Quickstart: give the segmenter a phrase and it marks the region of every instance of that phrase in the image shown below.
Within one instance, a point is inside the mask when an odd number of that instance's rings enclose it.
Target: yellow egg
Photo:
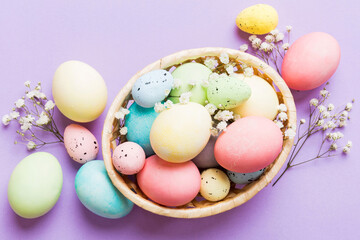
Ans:
[[[105,108],[107,100],[107,90],[105,82],[100,74],[93,68],[87,64],[79,61],[72,60],[62,63],[57,69],[54,75],[53,80],[52,91],[55,103],[59,109],[65,116],[74,121],[81,122],[89,122],[94,120],[99,117]]]
[[[236,25],[243,31],[252,34],[265,34],[275,29],[278,23],[278,15],[276,10],[272,6],[265,4],[256,4],[245,9],[239,13],[236,19]]]
[[[223,199],[228,195],[230,188],[230,181],[226,174],[222,171],[218,169],[214,168],[212,168],[205,170],[201,175],[201,179],[200,194],[206,199],[210,201],[219,201]]]
[[[278,112],[279,101],[276,93],[272,86],[265,80],[255,75],[250,77],[246,77],[242,74],[235,74],[233,75],[244,81],[250,86],[252,94],[248,100],[235,108],[231,109],[235,114],[239,114],[241,117],[254,116],[260,116],[265,117],[273,121]]]
[[[211,119],[210,115],[204,106],[193,102],[185,104],[175,104],[172,108],[165,110],[159,114],[153,123],[150,133],[150,139],[151,145],[155,153],[161,158],[167,161],[175,163],[185,162],[192,159],[201,152],[206,145],[210,137]]]

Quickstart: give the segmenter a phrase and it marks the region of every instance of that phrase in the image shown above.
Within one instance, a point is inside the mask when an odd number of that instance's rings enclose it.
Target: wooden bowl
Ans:
[[[115,119],[114,114],[122,107],[128,106],[128,101],[131,100],[131,90],[134,83],[139,77],[148,72],[157,69],[168,69],[176,67],[183,63],[192,61],[203,62],[206,57],[213,56],[217,59],[223,51],[228,54],[231,60],[239,64],[245,64],[254,68],[254,73],[268,81],[274,88],[279,98],[280,103],[286,104],[288,111],[288,120],[283,124],[286,126],[296,126],[296,110],[292,94],[284,81],[276,71],[259,59],[249,54],[236,50],[224,48],[202,48],[181,51],[165,57],[149,65],[134,75],[120,91],[112,103],[105,120],[102,135],[102,148],[105,165],[109,176],[112,182],[119,191],[126,197],[140,207],[157,214],[177,218],[199,218],[214,215],[229,210],[246,202],[271,182],[286,160],[293,144],[293,139],[285,139],[283,145],[283,149],[275,161],[267,167],[262,176],[257,180],[247,185],[242,188],[238,188],[234,183],[227,197],[221,201],[216,202],[212,202],[202,199],[196,198],[191,202],[183,206],[177,207],[168,207],[155,203],[147,198],[137,185],[136,180],[130,178],[117,172],[112,163],[112,152],[118,144],[119,140],[119,132],[120,124],[119,120]],[[119,141],[126,141],[126,139],[122,139]]]

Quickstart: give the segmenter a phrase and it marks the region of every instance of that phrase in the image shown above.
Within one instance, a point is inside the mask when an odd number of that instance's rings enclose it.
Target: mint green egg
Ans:
[[[36,218],[45,214],[53,208],[59,197],[61,192],[63,181],[62,169],[57,159],[52,154],[45,152],[38,152],[30,155],[23,159],[15,168],[11,175],[8,187],[8,200],[12,209],[13,209],[15,213],[24,218]]]
[[[207,89],[207,97],[209,102],[213,104],[220,109],[230,109],[235,107],[248,100],[251,95],[251,89],[249,85],[245,82],[235,77],[222,75],[217,78],[211,80]]]
[[[203,86],[202,83],[204,80],[208,80],[210,75],[213,72],[209,68],[202,64],[193,62],[191,63],[187,63],[182,65],[175,69],[172,73],[173,78],[182,81],[179,87],[171,91],[168,99],[172,100],[174,103],[179,102],[178,100],[173,100],[174,98],[178,99],[181,95],[183,93],[187,92],[191,92],[192,94],[190,98],[190,102],[196,102],[200,104],[205,105],[205,101],[207,100],[207,95],[206,87]],[[195,86],[190,85],[191,81],[192,82],[196,83]]]

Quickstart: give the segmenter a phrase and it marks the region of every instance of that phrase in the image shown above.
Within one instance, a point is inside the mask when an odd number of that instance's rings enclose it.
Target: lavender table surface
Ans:
[[[246,41],[248,35],[240,32],[235,25],[235,17],[243,8],[259,2],[255,1],[174,0],[170,1],[86,1],[9,1],[2,1],[0,12],[0,69],[1,88],[0,115],[4,114],[11,110],[13,102],[23,94],[25,81],[42,82],[45,93],[51,96],[51,82],[55,70],[62,62],[73,59],[84,61],[99,71],[105,79],[108,89],[108,102],[106,111],[95,121],[86,125],[100,141],[103,122],[108,108],[117,93],[131,76],[148,64],[164,56],[185,49],[212,46],[237,48]],[[62,193],[55,207],[43,217],[33,220],[21,219],[11,210],[7,198],[7,185],[12,171],[18,162],[30,153],[22,145],[14,145],[16,124],[1,128],[0,151],[2,160],[0,170],[0,239],[202,239],[360,239],[359,224],[360,220],[359,135],[359,108],[355,102],[351,120],[344,130],[346,138],[353,141],[354,148],[348,157],[341,156],[318,161],[290,170],[275,187],[268,186],[247,203],[232,210],[218,215],[201,219],[175,219],[155,215],[137,207],[124,219],[110,220],[96,216],[83,207],[76,195],[74,188],[74,178],[80,165],[70,160],[62,145],[42,148],[58,158],[63,169],[64,179]],[[339,42],[342,52],[341,62],[328,87],[332,95],[330,101],[337,106],[358,97],[360,56],[356,43],[360,36],[359,4],[357,0],[345,1],[305,0],[300,1],[264,1],[276,7],[279,14],[279,27],[283,29],[287,25],[293,25],[293,40],[309,32],[322,31],[332,34]],[[294,92],[299,118],[308,116],[308,100],[319,93],[320,88],[312,91]],[[307,151],[298,157],[305,159],[312,151],[316,151],[318,139],[306,146]],[[58,113],[57,120],[62,130],[71,122]]]

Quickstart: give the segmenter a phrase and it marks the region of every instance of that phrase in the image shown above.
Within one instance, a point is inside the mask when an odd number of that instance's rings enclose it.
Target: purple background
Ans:
[[[0,12],[0,98],[0,115],[8,113],[17,99],[23,94],[23,83],[28,80],[34,82],[41,81],[46,94],[51,95],[51,83],[54,72],[62,62],[73,59],[84,61],[99,71],[105,79],[108,89],[108,101],[107,108],[100,118],[86,125],[100,141],[103,122],[108,108],[117,93],[131,76],[148,64],[166,55],[185,49],[212,46],[237,48],[246,41],[248,35],[240,32],[235,25],[235,17],[243,8],[259,2],[255,1],[174,0],[170,1],[87,1],[10,1],[2,1]],[[62,145],[46,147],[42,149],[55,155],[62,165],[64,177],[62,194],[56,206],[46,215],[36,220],[23,219],[14,214],[7,201],[7,184],[12,171],[18,162],[29,154],[22,145],[14,145],[16,124],[0,128],[1,161],[0,172],[0,239],[80,239],[126,239],[217,239],[350,239],[360,239],[358,227],[360,218],[359,137],[359,108],[355,102],[351,121],[345,131],[345,138],[352,140],[355,146],[348,158],[343,156],[318,161],[290,170],[275,187],[268,186],[247,203],[230,211],[211,217],[191,220],[162,217],[136,207],[126,218],[115,220],[110,220],[98,217],[83,207],[77,198],[74,188],[74,177],[80,165],[71,161]],[[332,95],[330,101],[337,106],[349,101],[358,94],[359,81],[357,70],[360,65],[360,58],[356,43],[360,36],[359,1],[334,1],[294,0],[290,1],[265,1],[277,8],[279,15],[279,26],[282,30],[287,25],[294,26],[292,40],[312,31],[323,31],[332,34],[339,42],[342,52],[341,63],[329,86]],[[307,116],[307,106],[309,99],[318,94],[320,88],[312,91],[294,93],[299,118]],[[299,158],[305,159],[311,151],[315,151],[319,141],[314,141],[315,145],[309,144]],[[70,121],[57,114],[58,123],[62,130]]]

